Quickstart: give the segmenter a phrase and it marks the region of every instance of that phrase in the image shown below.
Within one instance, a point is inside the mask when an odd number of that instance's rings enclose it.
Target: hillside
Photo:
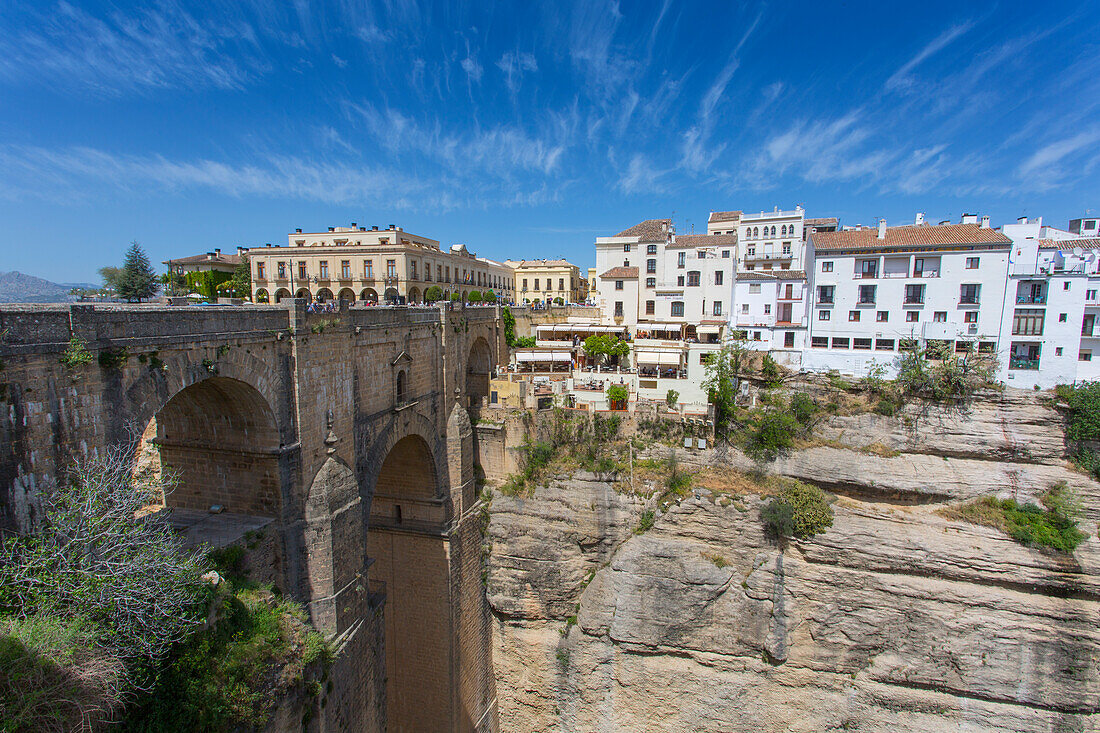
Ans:
[[[16,271],[0,272],[0,302],[9,303],[43,303],[68,302],[70,286],[63,285]]]

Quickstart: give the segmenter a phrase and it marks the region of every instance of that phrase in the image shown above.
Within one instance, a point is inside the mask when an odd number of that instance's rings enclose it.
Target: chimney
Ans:
[[[300,228],[296,228],[296,233],[302,233],[302,229]]]
[[[271,247],[273,246],[272,243],[269,242],[265,244],[267,247]]]
[[[333,232],[335,231],[335,227],[331,226],[328,227],[328,232]]]
[[[351,229],[354,230],[357,228],[357,224],[356,222],[352,222],[351,225]]]
[[[237,246],[237,255],[240,256],[244,254],[246,249],[245,247],[241,246]],[[270,244],[267,245],[270,246]]]
[[[916,214],[914,223],[918,226],[924,224],[925,216],[924,212],[917,212]]]
[[[1020,224],[1027,224],[1028,222],[1028,217],[1024,216],[1017,218],[1017,223]]]
[[[392,224],[391,223],[388,227],[388,230],[392,231],[396,229],[396,225]]]
[[[360,232],[364,232],[366,231],[366,227],[364,226],[359,227],[359,229]]]
[[[372,231],[378,231],[379,229],[378,225],[373,225],[372,227]]]
[[[211,260],[215,259],[215,255],[216,256],[214,252],[208,252],[207,255],[207,260]]]
[[[878,226],[878,231],[877,238],[884,241],[886,232],[886,219],[880,219]]]
[[[990,215],[985,215],[981,217],[980,224],[980,228],[986,229],[990,228]]]
[[[961,218],[961,224],[978,224],[978,218],[977,214],[964,213]]]

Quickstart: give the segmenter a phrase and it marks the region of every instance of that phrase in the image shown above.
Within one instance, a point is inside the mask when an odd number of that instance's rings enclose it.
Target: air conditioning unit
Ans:
[[[976,334],[978,331],[978,325],[976,324],[970,324],[968,328],[968,333],[971,334]]]

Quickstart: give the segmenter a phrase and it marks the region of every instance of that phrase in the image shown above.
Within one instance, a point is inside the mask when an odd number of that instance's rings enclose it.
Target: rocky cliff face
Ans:
[[[621,493],[590,475],[564,478],[526,498],[493,497],[488,597],[496,615],[494,650],[502,730],[516,731],[732,731],[1087,731],[1100,727],[1100,543],[1096,540],[1100,486],[1063,465],[1060,417],[1031,398],[975,406],[969,417],[928,412],[921,416],[835,418],[824,429],[832,444],[795,453],[771,467],[778,472],[818,483],[838,493],[833,527],[810,540],[793,541],[782,551],[762,533],[758,496],[720,496],[701,490],[660,512],[649,531],[633,532],[653,502]],[[1024,547],[997,530],[943,519],[934,511],[946,502],[988,494],[1036,495],[1064,480],[1086,501],[1088,539],[1072,556]],[[683,464],[729,469],[750,464],[734,450],[681,454]],[[900,453],[873,456],[858,450],[874,443]]]

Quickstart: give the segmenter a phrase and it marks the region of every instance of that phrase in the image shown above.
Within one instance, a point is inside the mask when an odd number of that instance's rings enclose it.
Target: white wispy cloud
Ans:
[[[1096,146],[1100,139],[1100,128],[1093,127],[1076,134],[1047,144],[1032,153],[1018,168],[1017,175],[1022,178],[1035,177],[1048,186],[1065,173],[1061,164],[1068,156]],[[1089,163],[1095,156],[1096,150],[1089,157]]]
[[[892,90],[908,86],[913,82],[909,74],[918,66],[926,60],[946,47],[973,27],[973,20],[960,24],[954,25],[946,29],[926,45],[908,61],[896,70],[887,80],[884,85],[887,90]]]
[[[0,197],[15,201],[36,198],[71,202],[75,199],[88,200],[104,194],[104,187],[140,196],[189,190],[207,190],[239,198],[283,198],[337,205],[375,205],[399,210],[438,211],[495,206],[532,205],[554,199],[555,193],[546,186],[527,188],[495,185],[490,181],[457,180],[447,177],[421,178],[394,167],[276,154],[261,156],[252,162],[236,163],[207,159],[175,160],[159,155],[120,155],[94,148],[78,147],[55,150],[24,146],[0,146],[0,164],[8,174],[0,185]]]
[[[514,95],[518,92],[524,73],[533,72],[538,70],[537,60],[533,54],[525,52],[518,52],[508,51],[503,54],[496,64],[504,75],[505,83],[510,92]]]
[[[61,2],[45,10],[25,27],[0,34],[0,79],[12,83],[46,84],[54,88],[91,90],[97,93],[114,95],[157,88],[204,88],[237,89],[267,69],[264,61],[230,36],[212,31],[183,8],[168,1],[129,16],[118,10],[102,19],[66,2]]]

